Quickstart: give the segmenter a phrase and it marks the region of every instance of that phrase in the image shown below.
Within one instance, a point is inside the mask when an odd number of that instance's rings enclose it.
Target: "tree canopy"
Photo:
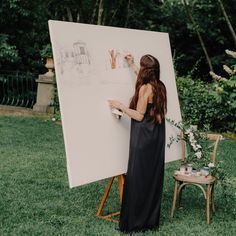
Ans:
[[[218,66],[222,60],[227,60],[224,54],[224,49],[234,49],[236,45],[236,41],[233,27],[235,26],[236,16],[234,13],[236,9],[235,0],[164,0],[116,0],[112,1],[106,0],[43,0],[28,1],[26,0],[6,0],[1,2],[0,9],[1,16],[0,21],[1,30],[0,37],[0,70],[24,70],[39,73],[43,70],[43,62],[39,52],[50,42],[47,23],[48,19],[78,22],[90,24],[97,24],[120,27],[155,31],[168,32],[170,36],[171,44],[176,70],[179,75],[185,75],[190,73],[194,77],[203,77],[207,75],[210,69],[209,64],[216,73],[220,69]]]

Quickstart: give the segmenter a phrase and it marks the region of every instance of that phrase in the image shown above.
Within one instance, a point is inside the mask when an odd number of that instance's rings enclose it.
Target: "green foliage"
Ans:
[[[20,116],[16,117],[8,117],[0,116],[0,130],[1,134],[0,145],[0,174],[0,235],[73,235],[88,236],[92,235],[117,236],[123,235],[117,230],[118,225],[112,222],[103,220],[96,217],[96,213],[109,179],[107,179],[71,189],[69,187],[66,166],[66,158],[63,139],[62,127],[48,120]],[[204,197],[197,188],[187,188],[183,191],[182,200],[182,207],[177,211],[174,219],[169,218],[172,202],[174,183],[172,175],[178,164],[178,162],[166,163],[161,215],[161,226],[159,230],[133,234],[139,236],[143,235],[147,236],[194,235],[202,236],[209,235],[234,235],[236,227],[236,215],[235,196],[236,177],[229,179],[230,187],[223,189],[219,184],[214,188],[216,212],[211,218],[211,224],[207,225],[205,221],[205,210]],[[235,166],[236,162],[235,156],[236,142],[229,140],[222,140],[218,149],[218,161],[223,161],[222,166],[232,176],[236,176]],[[119,195],[116,179],[105,204],[104,215],[119,210]],[[223,193],[226,197],[222,198]]]
[[[53,57],[52,49],[51,44],[46,44],[42,49],[40,52],[40,54],[42,58],[46,58]]]
[[[215,128],[220,130],[223,131],[227,131],[236,132],[236,76],[232,76],[230,79],[217,81],[213,83],[213,88],[211,92],[211,95],[214,99],[216,105],[215,105],[218,111],[218,119],[217,123],[215,120]]]
[[[62,127],[48,120],[26,117],[8,117],[0,116],[0,123],[1,138],[0,143],[1,150],[0,165],[0,235],[82,235],[87,236],[94,235],[115,236],[123,235],[117,230],[118,225],[112,222],[99,219],[95,215],[108,182],[107,179],[75,188],[69,189],[66,165],[66,159],[62,131]],[[183,205],[177,212],[175,219],[169,219],[174,187],[172,175],[179,162],[166,163],[161,216],[161,226],[159,230],[133,234],[149,236],[154,235],[173,235],[173,231],[177,235],[189,235],[194,234],[199,236],[212,235],[234,235],[236,226],[236,211],[235,202],[236,178],[230,178],[230,188],[222,189],[220,185],[216,185],[214,190],[215,196],[216,214],[212,215],[210,226],[205,223],[204,197],[197,188],[186,188],[182,195]],[[220,144],[218,155],[219,160],[223,160],[222,167],[228,171],[231,176],[236,176],[235,167],[236,163],[235,154],[236,142],[229,140],[223,140]],[[119,210],[119,196],[117,184],[115,180],[105,205],[104,214]],[[227,197],[222,198],[223,192]]]
[[[92,24],[98,24],[99,3],[102,2],[101,24],[105,25],[156,31],[168,32],[170,36],[171,46],[176,55],[176,70],[180,76],[187,75],[190,71],[195,72],[190,75],[194,78],[202,78],[208,76],[208,68],[205,61],[204,54],[200,45],[193,26],[187,16],[183,5],[182,0],[166,0],[160,5],[158,0],[134,0],[130,1],[120,0],[109,1],[85,0],[78,1],[74,0],[63,1],[49,0],[44,1],[40,0],[31,1],[23,0],[6,0],[1,3],[0,13],[1,17],[0,19],[1,33],[8,36],[8,45],[13,46],[18,53],[17,65],[8,60],[8,55],[5,54],[2,66],[4,69],[21,70],[28,70],[37,74],[43,71],[44,66],[42,62],[40,52],[43,46],[50,43],[47,23],[48,19],[78,22]],[[198,29],[201,33],[212,61],[213,66],[216,72],[220,71],[219,62],[226,58],[221,53],[224,48],[231,48],[234,46],[232,38],[224,18],[218,4],[213,0],[199,0],[197,1],[189,1],[190,8],[197,25]],[[234,13],[236,10],[235,0],[228,0],[225,6],[228,15],[232,22],[235,22],[236,16]]]
[[[177,85],[184,119],[188,121],[198,125],[200,127],[207,125],[213,130],[227,132],[227,131],[236,133],[236,65],[233,65],[231,68],[225,65],[223,67],[228,74],[228,79],[217,75],[211,71],[211,74],[214,79],[214,81],[210,83],[204,83],[199,80],[193,80],[189,77],[185,78],[177,78]],[[226,53],[230,55],[234,58],[236,58],[236,53],[226,49]]]
[[[201,128],[205,125],[209,126],[211,130],[222,131],[227,132],[225,131],[235,132],[236,128],[236,105],[235,101],[236,95],[236,83],[235,76],[232,76],[229,80],[215,81],[211,83],[205,83],[199,80],[194,80],[189,77],[181,77],[177,78],[177,85],[183,119],[192,123],[196,125]]]
[[[0,66],[5,63],[9,63],[9,62],[13,63],[17,62],[19,58],[18,57],[18,52],[16,48],[16,46],[9,45],[8,40],[8,35],[2,34],[0,34]]]
[[[213,97],[209,95],[210,85],[203,82],[199,80],[194,80],[189,77],[177,77],[177,85],[180,102],[183,119],[190,122],[195,125],[197,125],[201,128],[205,124],[210,124],[213,117],[215,117],[216,110],[215,109]]]
[[[18,53],[19,61],[18,59],[17,64],[10,62],[6,62],[2,65],[2,69],[15,70],[23,70],[33,72],[38,74],[44,68],[43,64],[41,60],[40,53],[41,46],[48,43],[49,35],[48,36],[47,13],[45,10],[45,3],[41,0],[30,1],[24,0],[7,0],[1,2],[0,13],[0,21],[1,33],[7,35],[9,44],[15,47]]]
[[[208,77],[209,70],[206,64],[203,51],[201,47],[195,31],[196,26],[200,32],[204,41],[212,63],[214,70],[218,72],[220,70],[219,66],[219,62],[226,59],[222,52],[226,48],[232,48],[234,44],[228,28],[222,13],[218,4],[215,0],[209,0],[187,1],[195,21],[197,25],[193,25],[190,21],[184,9],[182,0],[166,0],[161,8],[161,15],[154,17],[159,17],[160,21],[156,22],[157,27],[154,29],[169,32],[172,47],[176,52],[176,56],[179,60],[176,60],[176,68],[179,75],[187,75],[193,68],[196,72],[192,74],[193,78],[201,78]],[[225,4],[226,10],[230,18],[232,23],[235,22],[235,14],[236,6],[233,0],[229,0]]]
[[[54,107],[54,112],[53,117],[52,119],[56,121],[61,121],[60,105],[59,101],[58,92],[57,84],[56,80],[56,76],[52,77],[54,78],[54,82],[53,95],[53,102],[52,106]]]

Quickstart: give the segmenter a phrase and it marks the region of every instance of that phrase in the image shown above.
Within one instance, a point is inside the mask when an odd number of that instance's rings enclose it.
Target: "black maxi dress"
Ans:
[[[128,168],[125,181],[121,209],[119,227],[121,232],[128,232],[143,231],[148,229],[159,228],[161,200],[163,185],[165,150],[165,120],[160,124],[154,122],[149,114],[153,104],[149,103],[143,121],[139,122],[132,119],[131,122],[130,146]]]

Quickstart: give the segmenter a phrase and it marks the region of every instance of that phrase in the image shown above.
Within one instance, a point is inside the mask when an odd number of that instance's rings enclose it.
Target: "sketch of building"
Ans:
[[[82,64],[86,64],[90,65],[91,64],[90,59],[90,57],[88,51],[86,47],[86,45],[83,41],[79,41],[73,44],[73,48],[75,53],[75,58],[76,62],[80,65]]]
[[[85,42],[79,40],[75,42],[70,46],[68,47],[60,47],[58,48],[59,54],[59,58],[58,58],[60,69],[61,74],[62,74],[67,70],[76,70],[82,77],[87,75],[90,69],[91,65],[91,58]]]

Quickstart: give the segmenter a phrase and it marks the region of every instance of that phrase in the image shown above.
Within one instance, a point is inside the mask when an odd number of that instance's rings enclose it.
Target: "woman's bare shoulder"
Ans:
[[[141,86],[139,92],[140,95],[148,95],[149,96],[152,92],[152,85],[150,84],[145,84]]]

